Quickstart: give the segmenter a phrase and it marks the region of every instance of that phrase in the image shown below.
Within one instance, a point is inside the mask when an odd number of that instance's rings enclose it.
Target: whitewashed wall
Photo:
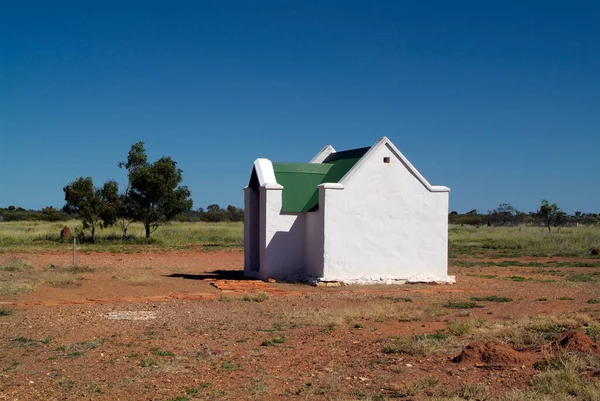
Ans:
[[[305,258],[305,245],[306,215],[302,213],[298,214],[281,214],[282,200],[282,187],[278,185],[268,185],[261,189],[261,219],[264,219],[264,238],[265,244],[260,246],[264,253],[261,257],[260,275],[262,279],[273,278],[281,280],[293,280],[300,277],[304,274]]]
[[[323,214],[321,210],[318,211],[305,213],[306,217],[305,244],[306,244],[305,253],[305,264],[304,275],[310,277],[323,277],[324,249],[324,245]]]
[[[394,153],[390,146],[374,147],[360,162],[360,166],[342,180],[338,187],[328,188],[324,186],[324,202],[320,206],[324,213],[324,280],[359,281],[371,281],[393,279],[406,279],[416,281],[448,281],[447,270],[447,231],[448,191],[433,192],[424,185]],[[390,163],[383,163],[383,157],[390,157]]]

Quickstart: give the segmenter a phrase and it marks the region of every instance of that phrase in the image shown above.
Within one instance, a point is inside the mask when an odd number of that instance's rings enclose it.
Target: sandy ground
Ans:
[[[503,321],[531,316],[583,312],[598,320],[600,305],[586,303],[591,298],[600,299],[598,283],[564,281],[571,272],[593,273],[599,268],[556,267],[538,268],[512,267],[450,268],[458,283],[451,286],[430,285],[313,287],[301,284],[259,283],[242,279],[243,252],[180,252],[117,254],[100,253],[78,254],[78,265],[87,267],[75,282],[62,285],[40,284],[32,293],[0,296],[0,307],[13,312],[0,318],[0,400],[156,400],[235,399],[352,399],[399,397],[407,384],[425,380],[429,384],[406,399],[427,399],[430,390],[439,395],[441,387],[449,393],[463,385],[482,384],[494,395],[515,387],[525,387],[535,373],[532,363],[544,357],[540,349],[520,350],[521,361],[511,368],[485,369],[473,362],[457,363],[450,361],[463,348],[449,349],[429,357],[384,353],[384,348],[393,338],[446,331],[449,323],[478,319]],[[0,253],[0,266],[16,258],[31,263],[29,274],[70,266],[70,253],[44,252],[18,254]],[[466,310],[444,309],[442,305],[488,295],[506,296],[515,301],[504,303],[479,303],[485,307]],[[19,278],[22,272],[0,272],[4,281]],[[268,293],[268,299],[258,303],[258,293]],[[542,258],[523,258],[518,261],[548,261]],[[512,281],[513,276],[525,277],[526,281]],[[586,259],[559,259],[579,263]]]

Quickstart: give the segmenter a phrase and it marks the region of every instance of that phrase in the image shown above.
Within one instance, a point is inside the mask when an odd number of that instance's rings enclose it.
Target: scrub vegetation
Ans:
[[[494,259],[518,258],[523,256],[540,257],[588,257],[592,249],[600,248],[600,227],[595,226],[583,227],[565,227],[550,234],[542,227],[491,227],[455,226],[451,225],[449,229],[449,255],[452,265],[464,267],[509,266],[540,267],[600,267],[600,257],[596,260],[568,262],[562,261],[533,260],[524,262],[519,260],[489,260]],[[135,251],[159,249],[182,249],[191,247],[243,249],[243,222],[198,223],[172,222],[163,226],[153,234],[151,238],[145,238],[145,227],[139,223],[130,224],[128,230],[128,238],[124,240],[121,229],[118,225],[97,230],[95,243],[81,244],[81,250],[102,251]],[[61,244],[60,231],[66,224],[75,234],[83,229],[81,223],[77,219],[64,222],[0,222],[0,252],[20,250],[47,249],[67,250],[72,244]],[[488,259],[483,262],[477,259]]]

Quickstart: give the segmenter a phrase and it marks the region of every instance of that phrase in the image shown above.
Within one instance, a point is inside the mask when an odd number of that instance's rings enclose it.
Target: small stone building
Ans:
[[[442,186],[432,186],[387,138],[383,137],[371,147],[336,152],[333,147],[327,146],[308,163],[280,163],[258,158],[254,163],[249,184],[244,190],[245,206],[244,239],[245,261],[245,276],[264,279],[291,280],[355,283],[453,282],[455,277],[447,275],[448,212],[449,188]]]

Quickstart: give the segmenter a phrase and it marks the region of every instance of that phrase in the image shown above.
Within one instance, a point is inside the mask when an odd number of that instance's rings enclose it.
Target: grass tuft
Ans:
[[[31,264],[28,262],[24,260],[17,258],[12,258],[7,264],[1,265],[0,266],[0,271],[16,272],[23,271],[31,269]]]
[[[442,307],[446,308],[451,309],[466,309],[479,308],[483,308],[485,307],[474,302],[463,301],[461,302],[450,302]]]
[[[259,345],[264,346],[273,346],[277,344],[281,344],[286,342],[286,341],[285,337],[279,337],[277,338],[273,338],[265,340]]]
[[[512,302],[513,300],[512,298],[496,296],[497,295],[491,295],[493,296],[479,297],[472,297],[471,299],[472,301],[487,302],[498,302],[496,303]]]
[[[242,300],[246,302],[263,302],[269,299],[269,295],[265,292],[261,292],[255,295],[246,293],[243,295]]]

